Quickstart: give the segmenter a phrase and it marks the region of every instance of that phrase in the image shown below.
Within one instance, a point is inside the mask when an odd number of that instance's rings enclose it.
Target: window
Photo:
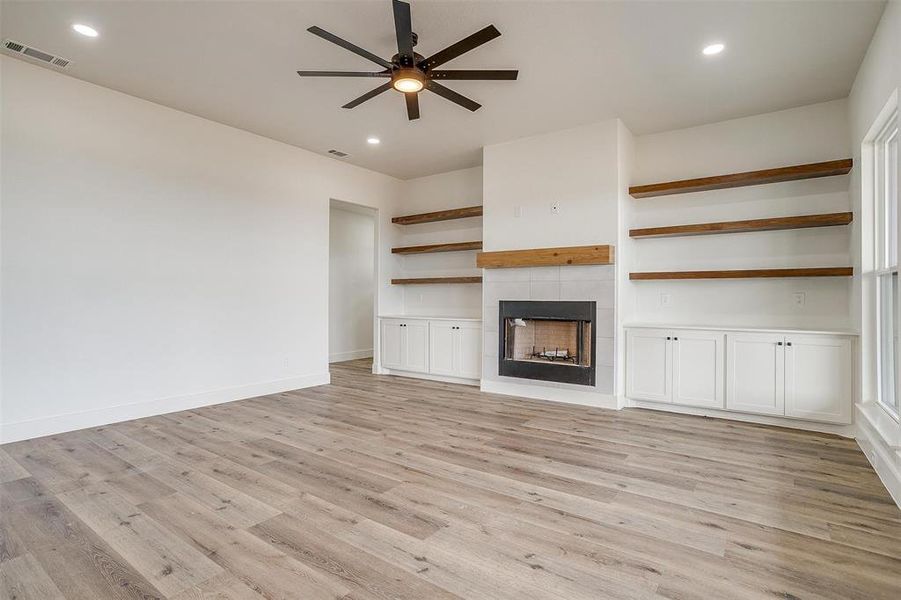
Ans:
[[[901,410],[901,395],[898,391],[899,376],[899,327],[901,319],[899,308],[898,270],[899,204],[898,172],[899,166],[899,140],[898,113],[896,108],[873,140],[872,196],[875,204],[875,253],[877,340],[877,400],[896,420]]]

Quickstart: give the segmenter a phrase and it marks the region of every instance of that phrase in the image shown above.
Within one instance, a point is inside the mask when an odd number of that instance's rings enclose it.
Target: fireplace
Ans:
[[[596,302],[590,301],[499,301],[499,375],[564,383],[571,383],[591,386],[595,385],[595,366],[596,358],[594,322],[596,311]]]

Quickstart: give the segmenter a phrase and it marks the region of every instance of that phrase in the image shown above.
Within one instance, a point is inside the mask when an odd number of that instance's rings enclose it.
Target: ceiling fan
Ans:
[[[493,24],[426,58],[412,50],[419,40],[417,34],[412,31],[410,4],[399,0],[392,0],[398,51],[389,61],[316,26],[308,28],[309,32],[344,48],[381,66],[385,70],[374,72],[319,71],[297,71],[301,77],[363,77],[386,78],[390,81],[345,104],[342,108],[351,109],[392,88],[404,94],[409,121],[420,117],[418,92],[426,89],[471,111],[479,110],[480,104],[440,84],[437,80],[515,80],[518,75],[518,70],[436,70],[437,67],[501,35]]]

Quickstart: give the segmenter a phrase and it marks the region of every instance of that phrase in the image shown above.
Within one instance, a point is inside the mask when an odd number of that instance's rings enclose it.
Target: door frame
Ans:
[[[371,216],[373,232],[372,297],[371,317],[372,321],[372,348],[373,372],[376,372],[376,367],[379,363],[380,344],[379,313],[379,304],[380,274],[379,270],[380,260],[379,252],[380,244],[380,213],[379,208],[342,200],[335,198],[329,198],[328,222],[327,231],[329,231],[329,248],[331,248],[331,236],[330,232],[331,218],[331,210],[336,209]],[[329,296],[326,306],[326,322],[329,323],[331,300]],[[330,348],[332,339],[327,339],[327,357],[331,356]],[[330,255],[329,253],[328,267],[329,279],[331,271]]]

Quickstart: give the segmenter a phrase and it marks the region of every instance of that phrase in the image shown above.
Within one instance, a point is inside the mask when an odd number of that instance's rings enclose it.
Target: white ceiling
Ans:
[[[391,90],[351,111],[339,106],[383,82],[375,79],[300,79],[296,69],[378,70],[378,66],[304,31],[315,24],[384,57],[396,53],[390,0],[355,1],[201,2],[131,1],[108,2],[2,1],[2,35],[75,61],[67,72],[76,77],[320,153],[333,147],[350,153],[349,162],[405,179],[480,164],[482,146],[619,116],[635,134],[662,131],[846,97],[883,9],[884,1],[714,1],[622,2],[412,1],[413,28],[419,35],[418,52],[426,56],[493,22],[503,36],[449,63],[444,68],[519,68],[521,77],[515,82],[447,82],[449,86],[484,105],[474,114],[428,92],[422,95],[420,121],[408,122],[401,96]],[[76,21],[98,28],[100,38],[83,38],[70,29]],[[700,48],[714,40],[726,43],[726,51],[715,57],[702,57]],[[366,145],[369,134],[382,138],[380,147]]]

